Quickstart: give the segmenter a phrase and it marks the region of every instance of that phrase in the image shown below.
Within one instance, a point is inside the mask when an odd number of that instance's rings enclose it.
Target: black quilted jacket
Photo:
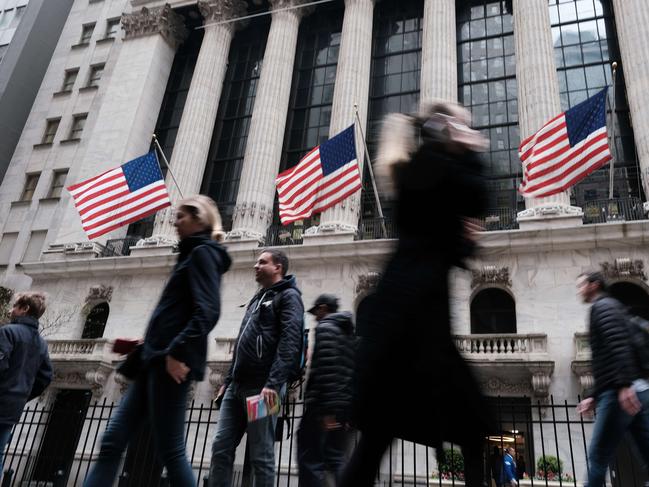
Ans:
[[[345,421],[349,419],[353,393],[353,376],[355,364],[355,338],[353,334],[353,324],[350,313],[333,313],[325,317],[318,325],[315,331],[315,341],[305,399],[309,411],[321,416],[329,415],[336,416],[339,421]]]
[[[637,365],[631,342],[631,336],[625,307],[617,300],[609,295],[603,294],[595,300],[590,311],[590,344],[592,352],[592,368],[594,383],[593,389],[588,394],[595,397],[607,390],[616,390],[629,385],[642,375]]]

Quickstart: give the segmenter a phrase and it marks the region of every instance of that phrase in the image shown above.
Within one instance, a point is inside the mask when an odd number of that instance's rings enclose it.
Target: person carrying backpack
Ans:
[[[330,472],[335,476],[337,485],[345,462],[348,439],[348,425],[350,421],[353,392],[353,384],[355,364],[355,345],[354,326],[350,312],[338,312],[338,299],[330,294],[321,294],[308,312],[316,317],[318,324],[315,330],[315,343],[311,357],[310,371],[305,392],[305,408],[298,432],[299,487],[319,487],[325,484],[325,472]]]
[[[648,374],[642,370],[641,358],[634,347],[633,324],[622,303],[606,293],[606,283],[601,272],[589,272],[579,276],[577,282],[578,294],[585,303],[591,304],[589,329],[594,387],[578,406],[577,411],[582,414],[596,412],[595,425],[588,454],[589,462],[588,487],[600,487],[604,485],[606,471],[618,445],[627,432],[631,433],[645,464],[649,466],[649,383]]]
[[[254,267],[256,281],[262,287],[248,304],[235,346],[231,367],[216,397],[221,404],[216,433],[213,443],[209,479],[209,487],[231,487],[236,448],[247,431],[251,462],[253,469],[256,487],[273,487],[275,483],[275,466],[274,443],[277,416],[273,415],[248,423],[247,418],[246,397],[261,394],[270,408],[274,407],[290,383],[297,379],[302,366],[303,344],[304,310],[301,295],[294,276],[287,275],[289,262],[285,254],[279,250],[269,249],[260,254]]]

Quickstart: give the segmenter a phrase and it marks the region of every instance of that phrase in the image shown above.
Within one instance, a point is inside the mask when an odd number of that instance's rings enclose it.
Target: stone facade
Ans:
[[[0,276],[0,285],[17,290],[35,288],[51,293],[51,308],[78,310],[51,338],[52,353],[58,368],[54,388],[89,388],[97,399],[119,400],[126,383],[114,374],[115,361],[105,341],[81,342],[88,304],[109,303],[110,311],[103,339],[141,336],[175,260],[170,247],[162,248],[171,236],[168,213],[159,215],[153,245],[137,247],[128,257],[105,257],[101,246],[105,238],[89,243],[81,230],[76,211],[65,191],[57,198],[46,197],[55,171],[68,169],[67,185],[97,174],[148,150],[175,53],[186,33],[173,6],[184,2],[106,0],[101,2],[75,1],[0,191],[0,231],[16,239]],[[586,335],[587,308],[575,296],[574,281],[580,272],[600,267],[613,279],[633,282],[649,293],[644,267],[649,260],[649,220],[582,226],[579,213],[560,198],[531,207],[532,224],[513,231],[485,232],[480,237],[481,251],[470,264],[471,271],[455,270],[451,275],[453,330],[458,348],[474,365],[485,392],[491,396],[549,398],[572,401],[591,383]],[[227,244],[234,264],[223,280],[221,318],[209,339],[209,378],[196,386],[193,398],[207,404],[222,381],[246,304],[256,290],[252,267],[272,216],[274,185],[282,149],[300,19],[312,11],[299,9],[303,0],[273,0],[271,24],[245,154],[233,225]],[[355,311],[377,283],[384,264],[395,244],[393,240],[352,240],[360,205],[356,203],[330,209],[322,218],[323,229],[303,244],[285,247],[307,305],[324,291],[339,294],[342,308]],[[213,25],[207,26],[181,122],[172,161],[184,193],[199,190],[217,110],[234,27],[219,22],[244,13],[244,2],[200,1],[198,11]],[[521,103],[519,111],[523,129],[530,132],[558,106],[545,0],[514,0],[519,9],[515,25]],[[373,0],[347,0],[332,111],[331,132],[345,128],[357,102],[361,122],[367,119]],[[456,55],[454,1],[424,1],[421,100],[456,99]],[[471,335],[471,300],[479,291],[492,287],[506,290],[516,303],[516,336],[483,338]],[[95,63],[106,63],[99,87],[56,96],[65,69],[77,66],[84,75]],[[124,32],[111,40],[102,39],[98,29],[86,45],[77,46],[82,25],[121,17]],[[641,117],[642,98],[649,90],[642,68],[627,70],[632,116]],[[35,232],[47,232],[41,256],[28,262],[23,257]],[[89,114],[80,140],[66,140],[73,114]],[[61,117],[61,128],[49,146],[40,143],[46,120]],[[26,174],[41,173],[33,199],[20,202]],[[613,1],[614,6],[647,15],[648,9],[638,0]],[[647,133],[636,133],[643,169],[644,162]],[[624,39],[625,31],[619,30],[624,57],[638,44]],[[628,30],[640,39],[639,29],[632,21]],[[111,233],[108,238],[124,237],[125,228]]]

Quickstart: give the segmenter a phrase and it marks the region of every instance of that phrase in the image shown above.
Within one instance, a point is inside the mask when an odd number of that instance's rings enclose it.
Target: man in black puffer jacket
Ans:
[[[216,435],[213,443],[209,485],[213,487],[230,487],[232,483],[232,471],[236,448],[246,431],[250,448],[250,458],[254,473],[256,487],[275,487],[274,435],[277,417],[273,415],[247,423],[246,397],[262,394],[270,408],[275,406],[295,371],[299,369],[302,347],[304,312],[301,296],[294,277],[287,275],[288,259],[284,253],[274,248],[261,252],[254,267],[256,281],[262,287],[248,304],[236,344],[231,365],[224,383],[216,397],[221,403]]]
[[[592,304],[590,312],[590,343],[592,354],[592,369],[594,386],[588,397],[579,404],[578,412],[584,414],[596,410],[595,426],[589,450],[589,464],[588,487],[603,487],[607,467],[610,462],[619,443],[627,432],[631,433],[644,460],[645,465],[649,465],[649,381],[642,375],[632,344],[627,312],[622,304],[605,292],[606,287],[603,275],[597,271],[580,275],[577,282],[578,293],[584,302]]]
[[[39,319],[45,311],[45,295],[38,292],[26,292],[17,294],[11,314],[11,323],[0,327],[0,477],[2,470],[4,449],[10,438],[12,428],[19,420],[26,402],[40,395],[50,383],[52,378],[52,369],[45,340],[39,335]]]
[[[347,427],[350,417],[353,389],[353,379],[355,362],[353,325],[351,314],[344,312],[338,313],[338,300],[334,295],[324,294],[317,298],[313,306],[309,311],[318,321],[305,396],[305,408],[298,435],[299,486],[304,487],[319,487],[324,485],[326,472],[333,473],[338,484],[340,474],[344,465],[347,442]]]

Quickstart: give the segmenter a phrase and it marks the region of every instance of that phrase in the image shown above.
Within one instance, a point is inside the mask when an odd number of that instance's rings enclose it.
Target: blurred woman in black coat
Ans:
[[[362,338],[357,356],[358,378],[354,420],[363,434],[341,482],[346,487],[372,486],[382,457],[393,438],[400,438],[439,448],[444,440],[463,447],[467,486],[483,486],[482,441],[489,428],[488,408],[470,371],[452,342],[449,306],[448,275],[452,266],[461,266],[474,249],[474,233],[477,227],[466,219],[479,216],[485,205],[485,184],[477,152],[486,149],[486,141],[479,133],[469,128],[469,113],[461,107],[447,103],[436,103],[418,116],[394,114],[387,117],[382,130],[376,167],[378,180],[383,190],[396,196],[396,216],[399,238],[397,249],[385,269],[376,291],[376,304],[369,315],[367,336]]]

